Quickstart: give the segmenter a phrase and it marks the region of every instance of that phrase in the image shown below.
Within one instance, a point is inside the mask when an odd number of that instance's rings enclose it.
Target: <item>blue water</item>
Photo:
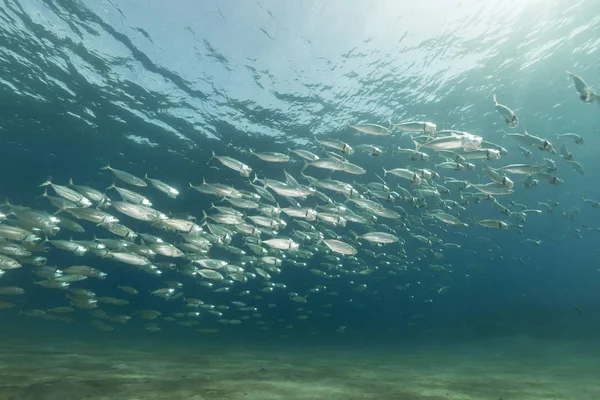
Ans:
[[[515,111],[521,123],[513,132],[529,132],[561,144],[555,133],[575,132],[585,139],[583,147],[566,140],[569,149],[586,170],[582,177],[554,154],[564,185],[556,187],[543,182],[528,190],[515,179],[515,193],[498,199],[506,207],[511,200],[537,209],[539,201],[559,203],[551,214],[530,215],[521,232],[489,230],[472,224],[467,230],[427,222],[426,228],[444,242],[459,243],[462,249],[443,248],[443,260],[418,254],[419,242],[399,231],[407,243],[408,271],[392,275],[383,267],[369,276],[342,274],[337,279],[321,280],[302,268],[286,268],[272,280],[288,286],[272,294],[262,294],[260,281],[234,285],[230,293],[212,293],[173,271],[158,278],[92,255],[81,259],[51,248],[48,252],[49,265],[66,266],[84,262],[108,273],[107,280],[79,283],[103,296],[124,297],[115,286],[134,285],[142,293],[126,307],[104,306],[107,312],[134,315],[141,309],[159,309],[165,316],[181,311],[182,303],[153,298],[146,291],[164,287],[166,279],[181,281],[185,295],[219,305],[238,299],[258,308],[267,331],[258,330],[255,321],[228,327],[205,315],[198,327],[187,328],[161,321],[162,332],[145,332],[138,317],[125,326],[113,324],[117,335],[196,335],[195,328],[219,328],[223,336],[242,338],[340,338],[339,328],[345,326],[345,335],[361,340],[442,338],[452,340],[522,334],[538,337],[595,337],[599,325],[597,292],[600,213],[582,200],[580,194],[599,200],[597,151],[600,145],[600,105],[582,103],[565,71],[570,69],[600,91],[599,22],[595,0],[543,2],[538,0],[493,2],[424,0],[419,3],[340,1],[159,2],[155,1],[4,1],[0,7],[0,166],[1,170],[0,195],[14,203],[53,212],[38,186],[48,177],[63,185],[70,177],[77,183],[105,189],[113,178],[100,168],[107,164],[141,176],[156,177],[180,189],[182,196],[174,201],[150,189],[143,191],[162,212],[186,212],[199,217],[215,198],[187,190],[188,183],[219,182],[248,189],[245,179],[209,159],[212,152],[245,161],[261,177],[284,180],[281,164],[269,164],[250,155],[249,150],[286,152],[287,147],[320,151],[313,138],[337,138],[353,144],[372,143],[387,151],[378,158],[356,153],[349,159],[369,171],[361,178],[334,172],[333,179],[367,183],[386,169],[410,165],[407,160],[388,151],[394,146],[412,147],[410,138],[398,134],[388,137],[357,135],[345,123],[420,120],[435,122],[439,128],[469,131],[510,150],[493,167],[527,161],[504,133],[511,132],[493,106],[492,94]],[[16,300],[18,308],[0,311],[8,326],[33,323],[17,311],[65,305],[64,292],[32,286],[30,266],[6,273],[2,284],[24,286],[27,295]],[[87,313],[78,309],[70,326],[53,321],[38,321],[49,329],[94,331]],[[490,203],[470,205],[460,216],[506,219]],[[339,295],[311,294],[307,303],[292,303],[287,292],[303,294],[319,283]],[[474,172],[437,171],[444,177],[485,182],[479,168]],[[302,165],[298,160],[284,167],[299,179]],[[233,294],[245,289],[263,299],[238,298]],[[400,203],[411,215],[422,216],[425,211]],[[396,246],[365,248],[395,254]],[[87,223],[88,231],[77,239],[92,239],[95,229]],[[540,246],[523,245],[523,239],[542,240]],[[533,149],[535,163],[549,155]],[[308,170],[313,177],[326,178],[324,171]],[[152,230],[142,223],[129,222],[132,228]],[[445,271],[434,271],[429,264],[442,264]],[[322,255],[309,262],[318,268]],[[360,283],[368,285],[365,291],[354,290]],[[374,262],[358,253],[366,265]],[[391,177],[394,186],[403,181]],[[58,235],[68,240],[68,231]]]

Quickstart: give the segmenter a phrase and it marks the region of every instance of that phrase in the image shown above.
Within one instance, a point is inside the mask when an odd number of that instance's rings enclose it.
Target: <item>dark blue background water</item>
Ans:
[[[499,200],[506,206],[510,199],[537,209],[537,201],[559,201],[554,213],[529,217],[522,233],[490,231],[472,225],[461,238],[452,227],[430,228],[446,242],[460,243],[462,249],[444,249],[445,272],[433,272],[428,267],[435,259],[417,260],[415,251],[421,244],[407,236],[406,250],[413,263],[406,274],[391,276],[382,269],[374,274],[323,281],[299,268],[288,268],[273,280],[287,284],[287,289],[256,302],[271,334],[304,337],[311,332],[332,336],[342,324],[350,335],[401,335],[409,337],[469,337],[525,333],[541,336],[590,336],[600,326],[598,292],[600,273],[597,258],[600,233],[584,229],[600,227],[600,212],[581,201],[580,193],[598,200],[600,106],[582,104],[564,70],[572,70],[600,90],[599,19],[595,1],[538,1],[479,3],[471,0],[453,4],[430,0],[412,5],[389,1],[373,5],[367,2],[179,2],[175,5],[151,1],[78,2],[72,1],[4,1],[0,6],[0,169],[0,194],[15,203],[51,210],[37,186],[50,175],[59,184],[71,177],[77,183],[102,188],[111,184],[111,177],[99,169],[108,162],[116,168],[165,180],[184,192],[176,202],[147,190],[158,210],[200,214],[215,199],[185,190],[189,182],[198,184],[205,178],[245,188],[244,179],[208,160],[212,151],[246,161],[258,175],[283,180],[282,168],[251,157],[248,150],[277,151],[301,147],[317,151],[312,135],[343,139],[351,143],[411,146],[407,137],[359,137],[345,125],[348,120],[381,123],[410,119],[434,121],[440,129],[466,130],[509,149],[510,154],[493,166],[525,161],[511,141],[502,136],[508,130],[492,105],[492,93],[516,111],[521,123],[518,129],[551,139],[559,147],[555,133],[576,132],[586,139],[583,148],[566,142],[587,173],[582,177],[555,156],[564,185],[556,188],[543,182],[533,190],[518,186],[514,195]],[[118,296],[116,285],[132,285],[143,291],[164,287],[163,280],[105,260],[90,258],[86,262],[109,273],[107,281],[85,283],[103,296]],[[30,286],[31,274],[24,268],[4,278],[6,282],[30,288],[21,308],[44,308],[46,302],[64,302],[62,293]],[[361,181],[373,181],[382,169],[406,165],[406,161],[390,154],[375,159],[358,153],[350,159],[370,171]],[[166,278],[184,282],[186,295],[219,305],[238,299],[228,294],[210,293],[176,274]],[[144,295],[117,313],[148,309],[177,312],[180,306]],[[339,296],[310,295],[308,304],[290,302],[287,291],[302,293],[316,284],[324,284]],[[250,324],[220,327],[224,333],[241,337],[266,334]],[[502,217],[489,203],[470,206],[463,216]],[[49,262],[64,266],[81,261],[51,249]],[[442,172],[446,176],[477,181],[477,173]],[[297,306],[314,312],[306,322],[295,319]],[[329,319],[317,315],[326,303],[334,303]],[[365,292],[353,291],[350,282],[369,284]],[[540,247],[522,245],[525,238],[542,240]],[[162,335],[185,329],[164,324]],[[579,212],[573,222],[563,217],[561,211]],[[294,163],[287,170],[298,176],[302,164]],[[259,292],[260,284],[252,281],[245,289]],[[451,287],[443,296],[436,293],[440,286]],[[80,322],[86,325],[90,318],[81,312]],[[569,232],[580,228],[581,240]],[[410,288],[400,291],[395,286],[408,284]],[[29,323],[15,317],[10,323]],[[266,303],[278,304],[270,311]]]

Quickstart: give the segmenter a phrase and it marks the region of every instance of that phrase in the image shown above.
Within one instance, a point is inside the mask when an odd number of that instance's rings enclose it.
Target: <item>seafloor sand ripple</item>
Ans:
[[[521,340],[507,341],[482,345],[388,349],[364,349],[359,352],[315,347],[236,348],[215,350],[208,346],[204,348],[131,345],[113,342],[91,347],[87,343],[43,345],[19,344],[3,345],[0,354],[0,400],[163,400],[239,400],[297,400],[514,400],[600,400],[600,364],[592,352],[574,352],[573,346],[565,343],[525,343]]]

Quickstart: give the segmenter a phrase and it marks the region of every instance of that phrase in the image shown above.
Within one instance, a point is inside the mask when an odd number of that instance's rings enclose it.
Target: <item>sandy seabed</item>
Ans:
[[[288,345],[279,343],[261,348],[207,343],[178,345],[146,339],[138,341],[103,340],[57,341],[20,341],[12,339],[0,341],[0,400],[156,400],[160,399],[215,400],[277,400],[281,399],[304,400],[385,400],[389,399],[400,400],[591,400],[600,399],[600,352],[583,343],[535,341],[524,338],[507,339],[467,344],[399,346],[350,346]]]

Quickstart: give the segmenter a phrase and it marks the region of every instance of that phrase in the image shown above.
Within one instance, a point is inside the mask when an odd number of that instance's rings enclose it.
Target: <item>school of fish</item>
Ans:
[[[251,151],[246,161],[213,152],[208,162],[230,172],[234,186],[208,179],[191,183],[185,195],[211,198],[212,206],[200,215],[174,214],[153,208],[153,196],[163,196],[176,203],[182,191],[155,177],[138,176],[110,165],[102,169],[114,181],[107,189],[81,185],[64,176],[62,184],[52,178],[40,185],[49,206],[43,210],[10,203],[9,197],[0,209],[0,310],[16,309],[26,317],[72,322],[84,315],[93,327],[106,332],[135,318],[147,331],[158,331],[173,323],[205,333],[217,333],[225,326],[239,325],[268,331],[276,323],[289,330],[302,320],[329,317],[349,302],[337,300],[340,287],[377,296],[376,279],[397,282],[396,289],[403,292],[418,283],[401,278],[410,270],[442,275],[453,267],[444,263],[444,252],[473,250],[461,248],[465,238],[488,241],[484,229],[523,231],[529,219],[554,211],[560,204],[551,200],[534,204],[521,204],[511,201],[511,194],[541,185],[561,185],[570,173],[584,174],[584,169],[569,148],[584,145],[584,138],[575,133],[544,134],[514,130],[520,125],[516,113],[493,96],[492,102],[509,130],[502,138],[503,145],[484,140],[481,136],[459,130],[438,130],[436,123],[425,121],[347,124],[348,141],[315,137],[311,148],[284,149],[280,152]],[[110,280],[113,267],[132,274],[150,274],[157,284],[149,293]],[[14,300],[33,290],[62,292],[55,304],[31,304]],[[319,283],[306,288],[281,278],[284,268],[314,275]],[[582,102],[600,104],[600,97],[578,76],[568,71]],[[357,152],[379,158],[394,167],[368,171],[352,159]],[[453,287],[447,276],[431,288],[429,296],[416,301],[433,302]],[[274,319],[263,317],[279,307],[282,293],[294,306],[295,313]],[[140,296],[153,296],[169,304],[163,309],[136,308]],[[107,282],[118,298],[93,291],[85,283],[91,280]],[[397,148],[382,148],[368,142],[380,135],[397,137]],[[47,257],[57,252],[72,253],[73,265],[56,265]],[[465,216],[467,208],[477,203],[490,205],[482,217]],[[258,175],[251,166],[278,165],[276,177]],[[510,151],[519,152],[524,162],[508,165],[501,160]],[[2,282],[24,282],[33,278],[33,285],[27,288]],[[600,209],[600,202],[582,195],[582,201]],[[463,179],[460,175],[476,169],[477,179]],[[541,240],[522,239],[524,244],[539,245]],[[562,210],[563,217],[574,218],[573,212]],[[206,301],[221,292],[221,301]],[[569,233],[581,237],[580,228]],[[363,179],[368,172],[377,179]],[[345,325],[335,329],[344,333]]]

